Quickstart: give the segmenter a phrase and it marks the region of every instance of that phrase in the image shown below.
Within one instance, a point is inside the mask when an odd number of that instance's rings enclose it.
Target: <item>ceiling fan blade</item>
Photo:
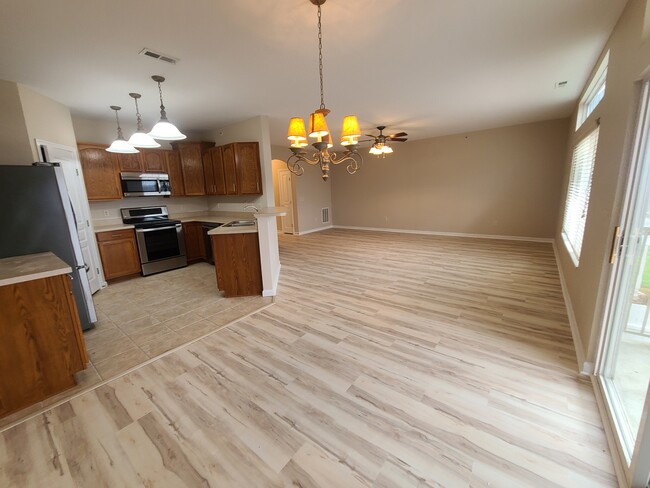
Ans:
[[[393,139],[396,138],[404,137],[408,135],[408,134],[404,132],[401,132],[387,136],[387,138]]]
[[[366,137],[370,137],[374,139],[377,139],[378,137],[377,135],[365,134]]]
[[[386,142],[404,142],[408,140],[407,138],[391,138]]]
[[[375,142],[377,141],[374,138],[372,139],[359,140],[358,142],[360,143],[371,142]]]

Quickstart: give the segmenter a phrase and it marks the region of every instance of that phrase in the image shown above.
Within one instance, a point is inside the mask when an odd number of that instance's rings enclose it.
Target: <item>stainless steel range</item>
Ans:
[[[184,237],[181,222],[169,219],[168,211],[166,206],[153,206],[149,207],[127,208],[121,210],[122,219],[125,224],[132,224],[135,228],[135,232],[141,264],[142,272],[144,276],[181,267],[187,266]]]

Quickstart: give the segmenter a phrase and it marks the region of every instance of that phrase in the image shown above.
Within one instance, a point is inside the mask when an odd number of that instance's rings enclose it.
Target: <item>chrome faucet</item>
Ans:
[[[250,204],[245,206],[244,206],[243,210],[250,208],[254,209],[255,212],[259,212],[259,209],[254,205]]]

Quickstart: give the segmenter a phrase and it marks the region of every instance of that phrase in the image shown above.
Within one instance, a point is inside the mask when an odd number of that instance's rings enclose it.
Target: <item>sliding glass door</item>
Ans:
[[[645,419],[648,411],[647,397],[650,380],[650,139],[649,88],[646,82],[643,91],[642,101],[621,226],[617,231],[612,249],[614,272],[610,291],[605,331],[596,373],[606,401],[609,415],[612,422],[631,486],[645,487],[650,473],[650,467],[645,459],[647,446]]]

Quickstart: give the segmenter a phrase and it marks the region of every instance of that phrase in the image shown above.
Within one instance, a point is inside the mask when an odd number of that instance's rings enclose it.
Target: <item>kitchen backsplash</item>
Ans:
[[[208,211],[208,198],[204,196],[198,196],[196,197],[134,197],[118,200],[98,202],[90,202],[90,207],[91,217],[94,226],[110,225],[122,223],[120,211],[123,208],[167,205],[170,215],[197,212],[204,212]]]

